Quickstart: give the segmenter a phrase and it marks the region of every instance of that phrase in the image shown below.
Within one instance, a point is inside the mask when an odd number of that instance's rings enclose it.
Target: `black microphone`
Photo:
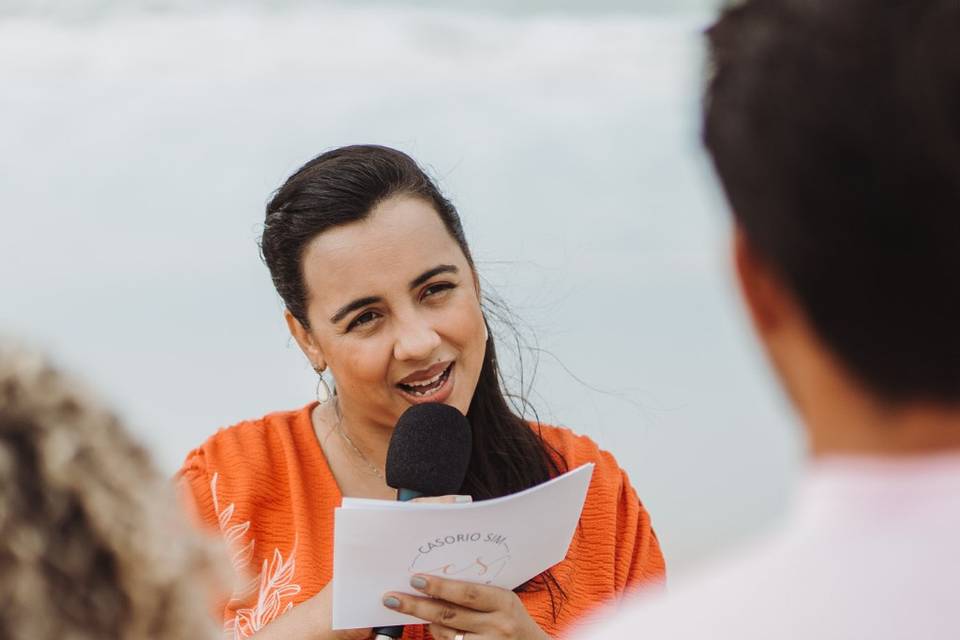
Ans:
[[[387,484],[397,490],[397,500],[405,501],[424,496],[440,496],[458,493],[463,485],[472,452],[472,434],[469,422],[456,408],[441,403],[427,403],[412,406],[401,415],[394,429],[388,449],[385,471]],[[376,640],[396,639],[402,635],[404,626],[375,627]]]

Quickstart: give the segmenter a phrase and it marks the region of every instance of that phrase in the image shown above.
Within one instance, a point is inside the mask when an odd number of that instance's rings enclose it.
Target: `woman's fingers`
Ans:
[[[411,502],[423,503],[442,504],[464,503],[468,503],[472,502],[472,497],[468,495],[445,495],[447,496],[429,497],[422,497],[411,500]]]
[[[432,597],[462,606],[468,609],[484,612],[491,612],[505,608],[509,604],[505,599],[513,593],[497,587],[441,578],[434,576],[416,575],[409,581],[412,587]]]
[[[482,622],[483,613],[475,612],[452,603],[432,598],[419,597],[406,594],[392,592],[385,595],[383,602],[385,606],[400,612],[413,616],[431,623],[437,623],[442,626],[463,631],[478,631]]]
[[[456,634],[466,632],[468,639],[477,635],[476,640],[491,639],[516,640],[520,638],[542,640],[548,639],[543,631],[531,617],[515,593],[505,589],[425,575],[414,575],[410,581],[411,586],[429,597],[423,597],[393,592],[384,595],[384,605],[431,623],[431,634],[441,640],[454,640]]]

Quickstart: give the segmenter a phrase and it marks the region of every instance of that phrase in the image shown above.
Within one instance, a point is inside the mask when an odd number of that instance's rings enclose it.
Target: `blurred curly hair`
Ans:
[[[41,356],[0,341],[0,638],[7,640],[135,640],[200,639],[221,637],[211,615],[220,588],[226,586],[229,575],[225,557],[211,542],[191,529],[177,507],[172,487],[116,417],[73,380],[56,370]]]

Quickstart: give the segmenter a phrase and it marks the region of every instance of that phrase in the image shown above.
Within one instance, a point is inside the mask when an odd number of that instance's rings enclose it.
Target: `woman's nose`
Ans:
[[[405,322],[399,328],[394,347],[394,357],[398,360],[404,361],[415,360],[425,360],[434,352],[441,342],[440,336],[430,324],[417,320]]]

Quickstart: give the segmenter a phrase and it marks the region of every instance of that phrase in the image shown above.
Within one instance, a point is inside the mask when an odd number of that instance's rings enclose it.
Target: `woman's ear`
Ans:
[[[480,285],[478,274],[475,268],[471,267],[471,269],[474,286],[478,301],[482,303],[482,299]]]
[[[319,345],[308,329],[302,325],[300,321],[286,308],[284,311],[284,317],[290,333],[297,343],[304,354],[308,359],[314,369],[322,370],[326,368],[326,363]]]

